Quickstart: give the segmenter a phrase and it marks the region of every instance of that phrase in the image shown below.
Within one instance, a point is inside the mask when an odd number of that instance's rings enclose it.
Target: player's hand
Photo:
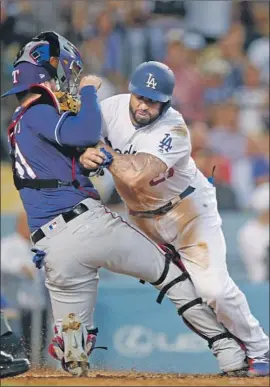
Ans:
[[[79,160],[83,167],[87,169],[94,169],[98,168],[100,164],[102,164],[106,156],[105,155],[105,154],[98,149],[96,148],[87,148],[83,154],[81,155]]]
[[[86,75],[88,76],[83,76],[80,82],[79,88],[79,92],[83,87],[88,86],[94,86],[97,91],[100,87],[102,83],[101,77],[100,79],[99,77],[92,75]]]

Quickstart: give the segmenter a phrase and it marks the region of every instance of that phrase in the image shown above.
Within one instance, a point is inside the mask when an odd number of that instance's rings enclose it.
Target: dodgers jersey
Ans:
[[[150,182],[148,187],[143,187],[137,197],[137,201],[133,201],[131,197],[129,202],[125,200],[130,209],[143,211],[152,210],[162,206],[185,190],[190,185],[196,188],[211,185],[208,181],[197,168],[195,163],[191,156],[191,143],[189,131],[181,114],[171,107],[156,121],[148,125],[141,128],[135,128],[130,119],[129,112],[129,108],[130,94],[121,94],[109,98],[101,102],[102,121],[102,133],[103,137],[117,152],[125,154],[147,153],[155,156],[163,161],[167,166],[167,171],[163,174],[155,178]]]

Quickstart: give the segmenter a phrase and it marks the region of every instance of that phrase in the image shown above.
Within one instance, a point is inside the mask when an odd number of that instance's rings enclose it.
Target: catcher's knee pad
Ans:
[[[161,303],[164,297],[170,288],[171,289],[174,285],[180,282],[187,280],[191,281],[190,277],[181,259],[179,254],[172,245],[168,244],[164,244],[159,247],[164,251],[165,255],[165,264],[164,269],[160,277],[156,282],[153,282],[150,284],[160,289],[159,295],[157,298],[157,303]],[[179,268],[181,274],[177,276],[174,276],[168,281],[169,272],[171,263]]]
[[[89,368],[88,358],[92,351],[95,347],[96,337],[98,329],[88,331],[77,315],[72,312],[65,317],[61,323],[57,323],[54,328],[54,337],[48,349],[50,355],[55,359],[60,361],[64,370],[75,376],[86,376]]]
[[[170,297],[174,303],[177,298],[178,300],[178,314],[181,316],[188,327],[208,342],[208,345],[214,354],[220,353],[219,349],[221,340],[236,340],[235,344],[229,345],[234,347],[234,353],[239,354],[239,358],[244,359],[243,351],[239,351],[239,342],[222,324],[217,322],[216,317],[212,309],[203,302],[202,298],[197,296],[194,286],[188,273],[183,263],[179,254],[172,245],[167,244],[160,246],[165,253],[165,262],[164,269],[159,279],[152,284],[160,290],[157,300],[160,304],[166,294]],[[174,286],[182,281],[181,289],[174,288]],[[176,265],[180,273],[178,276],[175,267]],[[170,265],[173,265],[174,270],[170,270]],[[167,294],[169,290],[171,294]]]

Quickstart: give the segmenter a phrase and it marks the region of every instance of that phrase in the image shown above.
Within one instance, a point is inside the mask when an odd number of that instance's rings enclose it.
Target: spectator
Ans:
[[[45,289],[43,284],[44,280],[42,278],[43,272],[36,269],[32,261],[32,257],[30,239],[30,233],[27,222],[26,214],[24,212],[18,215],[16,226],[16,231],[12,234],[6,237],[1,240],[1,285],[2,289],[9,297],[8,301],[18,307],[21,313],[22,332],[24,337],[27,357],[31,359],[31,324],[33,313],[42,312],[42,326],[39,331],[43,341],[45,340],[44,332],[46,331],[47,320],[46,313],[46,302]],[[38,337],[35,339],[38,341]]]
[[[191,139],[192,147],[192,152],[191,154],[193,158],[197,156],[195,155],[202,150],[205,149],[209,148],[209,129],[206,123],[204,122],[196,121],[191,124],[189,128],[190,130]]]
[[[228,33],[223,36],[217,44],[217,47],[220,51],[221,58],[228,61],[233,67],[237,68],[237,66],[242,66],[245,61],[244,43],[245,41],[245,31],[243,25],[239,22],[235,21],[232,25]]]
[[[75,1],[69,2],[69,16],[71,20],[69,35],[72,40],[79,42],[87,38],[87,36],[91,31],[96,22],[98,16],[103,12],[106,7],[106,1],[102,0],[91,2],[91,7],[89,6],[89,2],[84,0],[79,1]]]
[[[206,105],[217,104],[223,102],[227,100],[232,96],[234,89],[234,85],[230,81],[229,76],[231,72],[231,68],[230,63],[226,61],[221,59],[213,58],[203,66],[203,71],[204,101]]]
[[[258,2],[252,2],[252,6],[255,23],[255,28],[259,35],[257,38],[252,41],[248,47],[247,55],[252,64],[259,68],[260,72],[260,78],[263,83],[269,84],[269,2],[256,1]]]
[[[123,65],[123,44],[121,33],[116,28],[116,24],[111,15],[107,11],[103,11],[99,15],[94,26],[88,26],[88,29],[84,31],[83,38],[84,40],[81,47],[82,55],[85,59],[84,61],[86,69],[91,73],[97,73],[109,79],[114,84],[120,83],[124,82],[121,72]]]
[[[16,43],[22,46],[37,32],[38,23],[34,16],[32,7],[32,3],[28,0],[19,0],[17,1],[10,1],[3,4],[3,6],[1,1],[1,11],[3,11],[1,17],[0,36],[5,45]]]
[[[222,210],[234,210],[238,209],[236,198],[235,194],[231,187],[231,170],[232,168],[230,160],[223,156],[209,149],[209,135],[207,125],[200,122],[196,122],[191,125],[192,156],[195,161],[198,168],[206,177],[213,177],[217,193],[219,209]]]
[[[205,50],[201,61],[202,69],[203,70],[205,65],[210,61],[222,60],[226,62],[229,66],[227,71],[224,75],[224,86],[229,91],[231,96],[235,88],[242,84],[242,67],[246,60],[245,55],[243,48],[245,37],[245,32],[243,27],[240,23],[234,22],[231,27],[227,34],[222,37],[216,44],[210,46]]]
[[[222,104],[215,106],[213,110],[212,123],[212,127],[209,136],[209,147],[215,152],[225,157],[231,161],[232,168],[231,171],[231,180],[232,186],[237,196],[237,201],[239,208],[246,208],[250,199],[250,195],[254,188],[254,184],[252,176],[252,165],[250,160],[248,157],[249,143],[250,141],[248,137],[240,132],[238,126],[238,107],[230,101]]]
[[[189,54],[183,42],[183,34],[181,30],[171,30],[168,34],[168,40],[167,55],[165,59],[165,62],[174,72],[176,80],[172,103],[174,107],[182,113],[187,123],[194,121],[204,121],[203,96],[203,90],[201,77],[195,66],[191,66],[189,62]]]
[[[238,239],[238,243],[240,255],[245,265],[250,281],[255,282],[269,281],[269,183],[263,183],[265,184],[260,184],[254,192],[251,201],[251,207],[256,214],[254,218],[250,220],[239,230]]]
[[[138,65],[146,61],[147,57],[148,50],[150,50],[150,42],[148,33],[150,33],[146,27],[147,15],[144,15],[141,9],[135,9],[130,10],[126,17],[124,29],[123,52],[132,52],[132,55],[125,55],[124,60],[124,66],[123,68],[125,76],[128,77],[136,69]]]
[[[266,110],[266,103],[268,95],[267,89],[261,85],[260,78],[260,70],[250,63],[246,63],[244,68],[243,79],[243,85],[237,88],[234,94],[234,99],[236,103],[240,108],[239,113],[239,128],[242,133],[249,134],[258,134],[263,132],[265,128],[264,114],[264,110]]]
[[[223,36],[229,29],[232,21],[233,9],[233,2],[224,0],[216,1],[210,1],[206,0],[202,1],[194,1],[186,0],[184,1],[186,13],[185,21],[186,29],[190,31],[195,31],[199,33],[205,37],[209,43],[212,43]]]
[[[265,132],[267,133],[256,135],[258,136],[249,137],[247,153],[251,161],[253,182],[254,182],[254,188],[260,184],[265,182],[269,182],[269,133]]]
[[[205,40],[203,36],[199,34],[191,32],[185,32],[183,35],[183,43],[186,49],[188,58],[188,63],[189,61],[190,66],[194,66],[197,68],[200,62],[200,58],[202,54],[204,47],[205,49],[206,44]]]
[[[214,105],[212,118],[211,129],[209,136],[209,142],[210,148],[218,153],[223,155],[232,161],[236,161],[237,159],[245,157],[246,155],[248,141],[247,136],[239,132],[238,122],[238,118],[239,110],[237,106],[229,100],[223,103],[215,106]]]

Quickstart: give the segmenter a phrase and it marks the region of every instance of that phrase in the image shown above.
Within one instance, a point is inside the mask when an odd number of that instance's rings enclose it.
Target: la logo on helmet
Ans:
[[[155,80],[155,79],[152,73],[149,73],[149,76],[147,81],[146,84],[147,87],[151,87],[152,89],[156,89],[157,83]]]

